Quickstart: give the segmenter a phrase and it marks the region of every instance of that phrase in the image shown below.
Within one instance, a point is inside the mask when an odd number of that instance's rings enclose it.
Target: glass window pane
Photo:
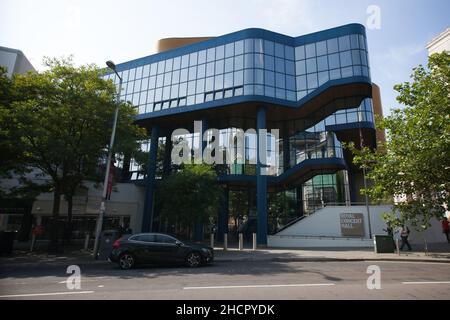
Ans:
[[[347,67],[345,68],[341,68],[342,78],[351,77],[353,76],[353,68],[351,67]]]
[[[202,93],[205,91],[205,79],[200,79],[196,81],[196,92],[197,94]]]
[[[274,86],[275,86],[275,73],[271,71],[267,71],[266,69],[265,74],[265,85]]]
[[[295,75],[295,66],[294,62],[289,60],[285,60],[285,70],[286,74]]]
[[[215,63],[213,62],[209,62],[208,64],[207,62],[206,69],[206,76],[213,76],[214,74],[214,67]]]
[[[274,70],[274,56],[264,55],[264,63],[265,69],[270,70]]]
[[[215,48],[209,48],[211,49],[207,49],[207,62],[211,62],[215,60]]]
[[[146,78],[142,79],[142,81],[141,90],[144,91],[148,90],[148,81],[149,79],[147,78]]]
[[[305,57],[305,48],[304,46],[300,46],[295,48],[295,54],[296,60],[301,60],[305,59],[306,55]]]
[[[173,59],[170,59],[166,61],[165,70],[165,72],[168,72],[172,71],[173,67]]]
[[[177,70],[180,69],[181,65],[181,57],[176,57],[175,59],[174,57],[173,70]]]
[[[180,82],[184,82],[188,80],[188,69],[182,69],[180,75]]]
[[[179,96],[182,97],[187,96],[187,82],[186,82],[179,84]]]
[[[212,101],[214,97],[214,94],[213,93],[209,93],[205,95],[205,102]]]
[[[280,73],[276,73],[276,87],[285,89],[285,75]]]
[[[322,41],[317,43],[316,42],[317,55],[319,56],[327,54],[327,52],[326,41]]]
[[[206,77],[206,82],[205,91],[213,91],[214,89],[214,77],[208,77],[207,79]]]
[[[342,36],[344,37],[339,37],[339,50],[342,51],[350,50],[350,37],[348,36]]]
[[[315,43],[310,44],[306,45],[305,49],[306,53],[306,58],[316,57],[314,56],[316,56],[316,52]]]
[[[226,58],[231,57],[234,55],[234,43],[230,43],[225,45],[225,56]]]
[[[316,60],[315,58],[311,58],[306,60],[307,72],[308,73],[316,72],[317,70]]]
[[[295,91],[295,77],[293,76],[286,75],[286,89],[290,90]]]
[[[329,68],[332,69],[339,68],[340,66],[339,59],[339,55],[340,54],[336,53],[328,56],[329,64]]]
[[[317,78],[317,74],[315,73],[307,75],[308,90],[309,89],[313,89],[317,88],[318,84]]]
[[[237,96],[243,95],[243,88],[241,87],[237,88],[235,88],[234,91],[234,95]]]
[[[157,76],[156,87],[161,87],[163,86],[163,82],[164,74],[161,74]]]
[[[228,98],[233,96],[233,89],[227,89],[226,91],[225,89],[224,98]]]
[[[157,63],[153,63],[152,65],[151,63],[150,72],[151,77],[152,75],[156,75],[157,67]]]
[[[187,68],[189,65],[189,55],[185,55],[183,56],[182,57],[181,64],[181,68]]]
[[[191,95],[195,94],[195,90],[196,82],[194,81],[189,81],[188,83],[188,87],[187,94],[188,96]]]
[[[234,61],[233,57],[229,57],[231,58],[226,58],[225,61],[225,72],[229,72],[233,71],[233,61]]]
[[[143,68],[142,67],[138,67],[137,69],[136,67],[136,79],[138,79],[142,78],[142,72]]]
[[[361,65],[361,61],[360,57],[359,50],[353,50],[351,51],[352,55],[352,64],[355,65]]]
[[[327,56],[322,56],[317,58],[317,65],[318,71],[323,71],[328,70],[328,61]]]
[[[143,68],[143,72],[142,76],[144,77],[148,77],[150,73],[150,65],[145,65]]]
[[[296,79],[297,90],[305,90],[307,89],[306,80],[306,76],[302,75],[304,76],[298,76]]]
[[[219,60],[215,62],[215,74],[222,74],[224,71],[224,60]]]
[[[255,85],[254,88],[254,94],[257,95],[264,95],[264,86],[262,85]]]
[[[329,82],[329,72],[327,71],[323,71],[325,72],[319,72],[318,75],[318,81],[319,86],[320,86],[327,82],[328,80]]]
[[[245,53],[250,53],[254,52],[254,44],[253,46],[254,40],[252,39],[245,39],[244,44],[245,42]]]
[[[223,99],[223,91],[218,91],[220,92],[216,92],[214,96],[215,101],[216,100],[221,99]]]
[[[171,84],[172,73],[170,72],[166,73],[165,72],[164,82],[164,86],[167,86]]]
[[[192,80],[196,79],[197,75],[197,67],[195,66],[191,67],[189,67],[189,75],[188,80]]]
[[[274,42],[266,40],[264,40],[264,53],[270,55],[274,56]]]
[[[253,84],[254,81],[253,76],[253,69],[245,69],[244,72],[244,83],[247,84]]]
[[[224,84],[223,81],[223,75],[224,74],[215,76],[215,81],[214,90],[218,90],[223,89]]]
[[[285,46],[285,58],[291,60],[295,60],[295,55],[294,48],[290,46]]]
[[[225,48],[223,44],[222,46],[220,46],[216,47],[216,60],[223,59],[224,57],[224,50]]]
[[[255,72],[254,76],[255,78],[255,83],[258,84],[264,84],[264,71],[259,69],[256,69]]]
[[[333,69],[335,70],[330,70],[330,80],[338,79],[342,78],[341,77],[340,69]]]
[[[149,80],[149,88],[151,89],[155,88],[156,84],[156,77],[154,76],[152,77],[150,77]]]
[[[351,65],[352,63],[351,59],[351,55],[350,51],[340,52],[340,57],[341,67],[346,67]]]
[[[233,54],[238,55],[243,54],[244,52],[244,41],[243,40],[235,42],[235,49],[234,47],[235,53]]]
[[[202,65],[198,65],[197,70],[197,78],[204,78],[206,73],[206,65],[204,64],[200,64]]]
[[[176,72],[175,70],[172,74],[172,84],[178,83],[179,82],[180,72],[178,69]]]
[[[135,80],[135,73],[136,69],[134,68],[132,69],[130,69],[129,72],[128,80],[130,81]]]
[[[354,34],[350,35],[351,50],[352,49],[359,49],[358,36],[359,35]]]
[[[239,55],[234,57],[234,70],[239,70],[244,68],[244,57],[243,55]]]
[[[264,51],[264,47],[263,40],[261,39],[255,39],[254,44],[254,52],[259,53],[263,53]]]
[[[327,40],[327,50],[328,54],[334,53],[338,52],[338,42],[336,38],[331,39]]]
[[[231,71],[230,73],[226,73],[225,76],[224,83],[224,87],[227,88],[233,87],[233,74]]]
[[[276,72],[285,73],[285,60],[281,58],[275,58],[275,70]]]
[[[238,71],[235,71],[234,74],[234,86],[242,86],[243,84],[243,80],[244,74],[242,70]]]
[[[301,60],[296,62],[296,74],[299,75],[306,74],[306,62],[305,60]]]
[[[275,43],[275,56],[277,57],[284,58],[285,54],[284,56],[284,45],[279,43]]]
[[[253,66],[253,56],[254,58],[253,54],[245,54],[244,57],[244,67],[247,68],[253,68],[254,64]]]
[[[170,86],[166,86],[168,87],[164,87],[163,90],[163,100],[167,100],[170,99],[170,88],[171,90]]]
[[[364,36],[363,35],[359,35],[359,47],[364,50],[366,50],[366,40]]]
[[[199,53],[195,52],[189,55],[189,65],[192,66],[196,65],[197,64],[198,54]]]
[[[206,62],[206,50],[203,50],[198,53],[198,64],[202,64]]]
[[[178,98],[178,91],[179,85],[172,85],[171,88],[171,95],[170,97],[171,99]]]
[[[264,66],[264,55],[262,54],[255,54],[254,57],[254,64],[255,68],[263,68]]]
[[[271,97],[275,97],[275,88],[271,87],[265,86],[265,95]]]
[[[286,90],[280,88],[276,88],[276,98],[281,99],[286,99]]]
[[[165,60],[161,61],[158,62],[158,67],[157,74],[161,74],[164,73],[165,69]]]

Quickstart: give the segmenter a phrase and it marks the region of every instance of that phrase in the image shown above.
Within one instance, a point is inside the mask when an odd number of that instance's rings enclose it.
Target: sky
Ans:
[[[380,86],[384,113],[388,115],[391,109],[401,107],[395,100],[396,94],[392,86],[409,80],[412,68],[427,61],[427,43],[450,26],[450,1],[444,0],[239,0],[79,0],[0,0],[0,45],[22,50],[36,69],[43,70],[42,61],[43,56],[56,57],[72,55],[77,64],[94,63],[102,67],[107,59],[119,63],[153,54],[156,40],[169,37],[218,36],[251,27],[267,29],[294,37],[350,23],[362,23],[367,29],[372,80]]]

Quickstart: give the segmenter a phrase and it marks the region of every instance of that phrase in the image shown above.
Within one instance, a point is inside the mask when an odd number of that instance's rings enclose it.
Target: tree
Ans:
[[[450,55],[445,52],[440,54],[434,54],[429,58],[428,69],[422,66],[415,68],[411,77],[413,82],[405,82],[394,87],[399,94],[396,100],[405,107],[393,110],[391,115],[384,119],[377,119],[379,128],[387,130],[388,138],[387,142],[376,151],[365,148],[359,150],[353,145],[347,146],[355,153],[354,163],[368,170],[367,176],[373,184],[366,190],[374,200],[385,200],[395,196],[400,199],[394,203],[394,211],[384,215],[384,220],[393,225],[398,225],[409,222],[419,230],[424,230],[430,226],[431,218],[442,219],[449,204],[450,188]]]
[[[0,126],[5,129],[4,136],[15,142],[23,154],[23,161],[28,166],[37,169],[48,178],[49,189],[54,193],[53,202],[53,224],[51,228],[51,244],[57,243],[56,224],[59,214],[61,195],[65,195],[69,203],[78,187],[87,179],[95,179],[102,175],[100,168],[104,166],[111,132],[114,112],[116,105],[114,83],[102,79],[102,71],[94,65],[75,67],[70,59],[44,59],[48,70],[41,73],[28,73],[24,75],[14,75],[12,79],[14,98],[8,106],[0,106]],[[120,156],[126,153],[131,153],[139,149],[138,140],[145,138],[145,131],[133,124],[136,111],[130,103],[120,103],[117,130],[117,142],[114,147],[114,153]],[[71,220],[71,212],[69,212],[69,223]]]
[[[162,181],[158,187],[158,196],[161,218],[166,218],[171,221],[176,221],[186,227],[191,228],[194,222],[201,223],[207,222],[209,217],[217,214],[220,203],[222,192],[222,188],[217,181],[217,174],[212,166],[203,164],[199,165],[184,165],[176,172],[174,172]]]

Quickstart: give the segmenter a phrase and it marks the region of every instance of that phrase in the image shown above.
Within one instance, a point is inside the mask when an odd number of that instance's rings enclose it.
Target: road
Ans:
[[[0,265],[0,299],[138,299],[222,299],[245,300],[314,299],[447,299],[450,291],[450,264],[417,262],[296,262],[278,262],[274,261],[254,262],[234,261],[236,262],[217,262],[213,265],[195,269],[180,267],[149,267],[123,271],[110,264],[81,264],[81,288],[73,290],[67,289],[66,265]],[[367,281],[372,274],[367,272],[369,266],[379,266],[381,288],[368,290]],[[371,285],[377,281],[369,281]]]

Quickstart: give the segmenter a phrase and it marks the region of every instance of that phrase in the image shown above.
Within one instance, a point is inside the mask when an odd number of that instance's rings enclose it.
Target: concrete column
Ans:
[[[261,129],[266,129],[266,109],[264,106],[260,106],[257,111],[257,173],[256,171],[257,179],[257,240],[258,246],[267,247],[267,233],[268,229],[267,216],[267,176],[263,172],[263,167],[266,162],[267,152],[266,154],[267,146],[267,136],[259,134]]]
[[[151,232],[153,229],[154,205],[154,198],[155,180],[156,168],[158,145],[158,140],[159,136],[158,133],[159,129],[157,125],[152,126],[151,139],[151,143],[149,152],[148,165],[147,175],[146,180],[146,184],[145,199],[143,216],[142,227],[141,226],[142,232]]]
[[[224,239],[224,234],[228,234],[228,226],[229,204],[229,190],[227,186],[224,191],[224,197],[223,197],[219,213],[218,222],[218,241],[222,242]]]
[[[350,190],[349,179],[348,170],[344,170],[343,172],[344,180],[345,202],[346,206],[351,206],[351,199]]]

